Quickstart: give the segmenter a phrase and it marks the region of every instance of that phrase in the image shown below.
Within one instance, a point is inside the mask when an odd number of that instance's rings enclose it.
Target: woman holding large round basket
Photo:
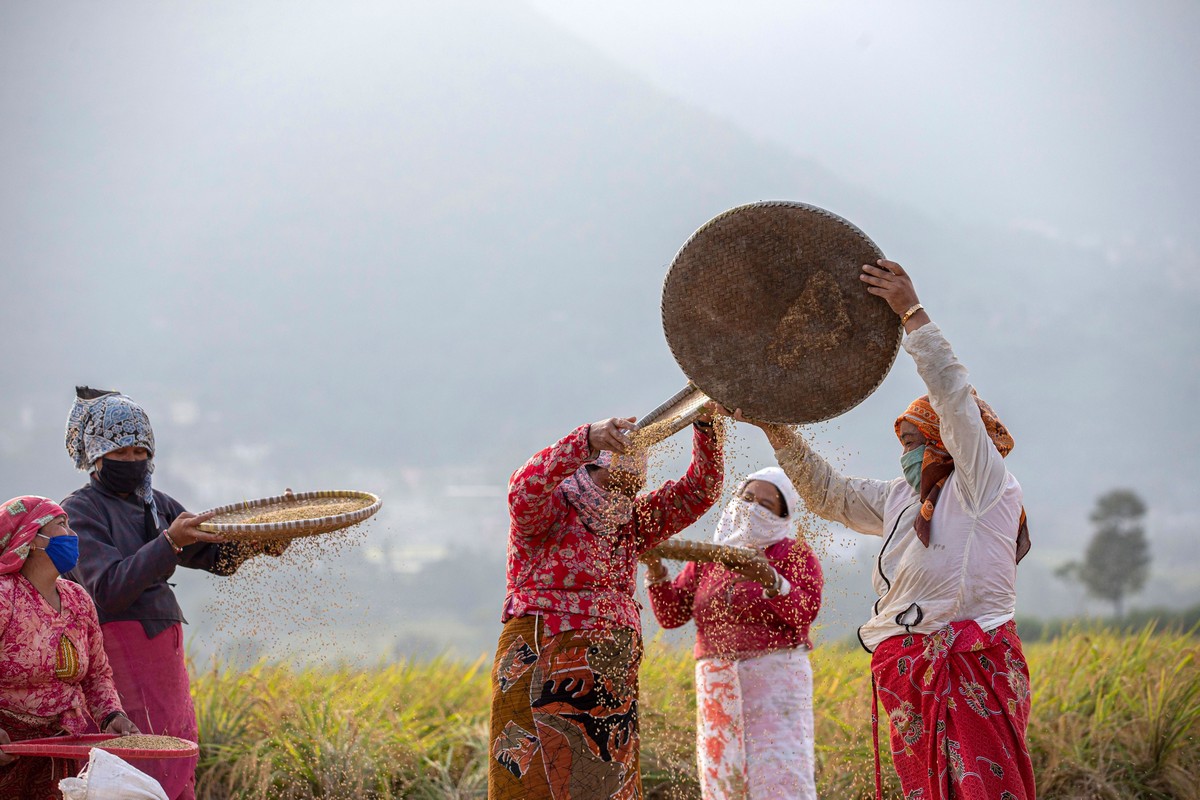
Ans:
[[[179,566],[230,576],[246,558],[266,552],[281,554],[283,544],[259,545],[223,543],[223,537],[198,528],[213,514],[191,515],[175,499],[152,487],[155,447],[153,431],[145,411],[126,395],[80,387],[68,420],[65,447],[78,468],[91,474],[89,482],[62,502],[79,537],[79,562],[71,577],[84,586],[95,600],[107,655],[124,708],[143,732],[197,741],[198,732],[184,652],[182,626],[185,620],[168,580]],[[172,800],[193,798],[196,757],[137,762],[138,767],[158,780]]]
[[[723,463],[721,446],[707,413],[694,425],[692,462],[685,476],[643,496],[635,496],[645,480],[644,463],[627,454],[632,419],[614,418],[580,427],[534,456],[511,477],[509,487],[510,527],[504,624],[492,673],[491,758],[489,765],[489,798],[496,800],[640,798],[638,710],[638,672],[642,651],[639,607],[634,599],[637,559],[645,551],[697,521],[721,493]]]
[[[688,562],[673,581],[654,552],[647,554],[647,587],[654,614],[665,629],[696,621],[697,757],[702,796],[706,800],[815,799],[813,696],[812,672],[807,653],[813,648],[809,629],[820,608],[823,579],[818,559],[793,523],[800,511],[800,498],[781,468],[770,467],[751,474],[721,514],[714,536],[716,546],[744,548],[754,555],[742,563]]]
[[[64,510],[46,497],[26,496],[12,499],[0,506],[0,744],[63,735],[80,735],[99,729],[104,733],[127,734],[139,732],[125,715],[113,683],[94,605],[82,587],[59,577],[74,566],[78,548]],[[0,754],[0,797],[42,800],[61,797],[57,781],[75,773],[77,765],[68,759]]]
[[[1020,486],[1003,463],[1014,442],[991,408],[978,397],[945,337],[923,309],[908,274],[896,263],[884,259],[863,266],[860,279],[868,293],[883,298],[898,317],[907,335],[904,344],[929,392],[903,411],[893,426],[902,448],[902,477],[887,481],[842,477],[787,426],[761,424],[781,463],[812,513],[883,540],[872,579],[879,596],[872,618],[859,629],[859,639],[872,656],[872,678],[891,724],[891,751],[905,797],[1028,800],[1035,797],[1034,777],[1025,738],[1030,709],[1029,674],[1014,621],[1016,564],[1030,548]]]

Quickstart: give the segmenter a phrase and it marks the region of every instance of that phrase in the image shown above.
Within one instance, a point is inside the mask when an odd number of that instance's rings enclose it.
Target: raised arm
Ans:
[[[526,537],[534,537],[547,532],[555,518],[565,514],[565,500],[555,491],[560,484],[593,457],[589,442],[589,425],[583,425],[552,445],[538,452],[510,477],[508,499],[513,532]]]
[[[809,510],[821,518],[839,523],[857,532],[872,535],[882,535],[885,500],[892,485],[887,481],[843,476],[818,454],[790,426],[759,424],[774,449],[779,463],[803,499]]]
[[[656,490],[638,498],[635,505],[637,551],[641,553],[691,525],[703,515],[719,497],[722,490],[724,467],[722,447],[713,424],[693,424],[693,449],[692,460],[685,475],[677,481],[668,481]]]
[[[863,265],[863,281],[869,284],[868,291],[883,297],[902,318],[907,335],[904,346],[916,363],[917,369],[928,390],[931,405],[938,416],[942,441],[954,462],[954,470],[966,500],[977,509],[985,507],[1003,491],[1008,479],[1002,457],[989,436],[968,380],[967,370],[956,358],[948,342],[920,304],[910,276],[895,262],[880,259],[877,266]]]

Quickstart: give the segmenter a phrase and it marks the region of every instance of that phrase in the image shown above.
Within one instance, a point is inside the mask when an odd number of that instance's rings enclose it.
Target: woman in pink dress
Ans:
[[[139,732],[123,712],[112,678],[94,605],[83,588],[59,576],[74,567],[79,547],[62,508],[45,497],[26,496],[11,499],[0,508],[0,743],[66,734],[77,735],[98,729],[119,735]],[[33,800],[60,797],[57,782],[78,770],[75,762],[34,756],[16,757],[0,752],[0,797]]]

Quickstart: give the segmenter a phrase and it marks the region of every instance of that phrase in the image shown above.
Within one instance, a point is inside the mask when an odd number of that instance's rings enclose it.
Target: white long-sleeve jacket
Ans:
[[[871,618],[859,629],[859,639],[869,652],[890,636],[908,633],[930,633],[953,621],[974,620],[986,631],[1013,619],[1015,612],[1016,544],[1023,492],[987,434],[964,368],[937,326],[929,322],[907,336],[904,343],[928,389],[931,404],[939,417],[942,439],[955,464],[934,508],[928,549],[918,539],[914,526],[920,504],[918,495],[902,477],[886,481],[841,476],[801,439],[775,455],[813,513],[859,532],[883,537],[873,572],[873,584],[878,596]]]

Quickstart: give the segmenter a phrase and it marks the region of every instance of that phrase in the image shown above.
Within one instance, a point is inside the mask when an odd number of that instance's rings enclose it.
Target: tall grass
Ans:
[[[222,798],[485,798],[488,755],[489,659],[469,665],[440,660],[424,664],[401,663],[370,670],[294,668],[261,664],[241,673],[212,666],[193,680],[202,744],[197,793],[202,800]],[[1034,688],[1030,743],[1041,798],[1071,800],[1194,800],[1200,797],[1200,679],[1196,638],[1147,629],[1132,635],[1083,629],[1027,648]],[[822,797],[853,800],[873,798],[873,760],[869,717],[870,685],[865,652],[822,647],[813,653],[818,784]],[[658,798],[695,798],[693,662],[689,654],[651,641],[641,673],[642,770],[648,796]],[[883,757],[887,797],[900,797],[885,745]]]

